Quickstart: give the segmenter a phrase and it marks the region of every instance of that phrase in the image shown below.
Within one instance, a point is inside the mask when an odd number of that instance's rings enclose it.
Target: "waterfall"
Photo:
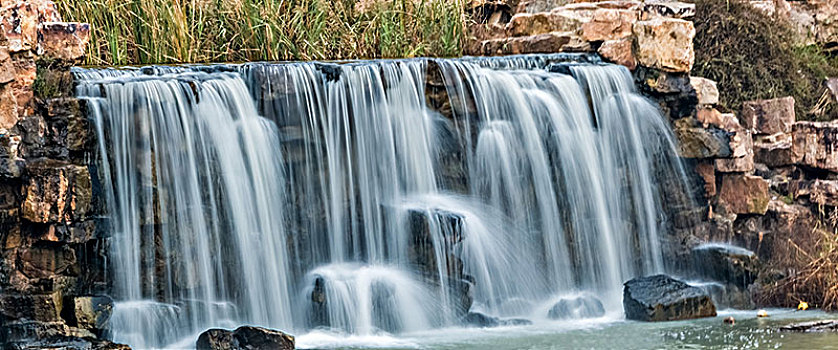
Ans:
[[[668,124],[654,105],[637,94],[626,68],[601,64],[588,55],[539,55],[499,58],[429,59],[349,62],[157,67],[137,69],[76,69],[78,97],[85,99],[98,136],[103,197],[111,222],[111,277],[117,302],[113,324],[115,339],[139,347],[167,347],[193,337],[207,328],[253,324],[299,332],[320,327],[351,334],[403,333],[460,325],[469,311],[500,317],[546,318],[543,305],[573,292],[599,297],[609,310],[619,312],[621,284],[631,277],[664,271],[660,241],[667,224],[662,185],[682,183],[683,173]]]

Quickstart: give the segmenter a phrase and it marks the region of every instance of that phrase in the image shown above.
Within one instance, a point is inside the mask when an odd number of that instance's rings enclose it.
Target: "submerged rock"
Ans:
[[[294,337],[279,331],[259,327],[247,326],[243,326],[233,331],[218,329],[211,329],[206,331],[199,336],[196,345],[196,350],[236,350],[240,349],[257,350],[291,350],[295,349],[295,342]]]
[[[561,299],[549,310],[548,317],[551,319],[569,319],[588,318],[601,317],[606,313],[603,305],[600,300],[592,296],[583,295],[581,296]]]
[[[781,331],[800,332],[838,332],[838,320],[824,320],[822,321],[817,321],[794,324],[786,326],[780,328]]]
[[[700,288],[694,287],[665,275],[655,275],[655,276],[635,278],[625,283],[623,303],[627,319],[651,322],[681,320],[716,316],[716,308],[708,293]]]
[[[463,323],[469,326],[479,327],[484,328],[504,326],[508,326],[529,325],[533,323],[530,320],[524,319],[502,319],[476,312],[469,312],[463,319]]]

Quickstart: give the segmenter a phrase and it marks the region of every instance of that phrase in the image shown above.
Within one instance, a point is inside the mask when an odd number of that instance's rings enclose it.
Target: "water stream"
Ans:
[[[591,321],[621,318],[621,284],[632,277],[665,271],[660,239],[668,224],[664,207],[685,203],[683,175],[669,126],[654,105],[636,93],[630,73],[621,66],[598,64],[585,56],[541,55],[502,58],[428,59],[331,63],[280,63],[75,70],[78,96],[85,99],[98,133],[100,178],[112,225],[110,277],[117,302],[113,323],[114,339],[141,348],[193,345],[197,334],[209,328],[255,324],[301,334],[341,334],[351,337],[392,337],[462,326],[469,312],[545,324],[550,306],[563,297],[581,295],[600,301],[606,312]]]

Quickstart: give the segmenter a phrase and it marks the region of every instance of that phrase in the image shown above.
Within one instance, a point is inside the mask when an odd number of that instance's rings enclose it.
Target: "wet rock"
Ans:
[[[720,158],[729,157],[733,154],[730,145],[730,138],[729,134],[722,130],[714,129],[707,129],[694,124],[695,120],[679,120],[674,130],[676,136],[679,142],[679,154],[685,158],[695,158],[699,159],[708,158]]]
[[[57,275],[75,276],[79,273],[78,269],[76,253],[70,246],[61,244],[42,242],[30,247],[18,249],[17,258],[20,271],[27,277],[33,279],[41,279],[50,278]]]
[[[477,312],[469,312],[463,317],[462,322],[469,326],[484,328],[487,328],[503,326],[512,326],[529,325],[533,323],[525,319],[502,319],[490,316]]]
[[[719,93],[716,82],[705,78],[697,77],[690,77],[690,84],[695,90],[700,104],[705,105],[714,105],[719,103]]]
[[[627,319],[651,322],[681,320],[716,316],[716,309],[710,296],[702,289],[690,286],[685,283],[664,275],[636,278],[625,283],[623,298],[624,309]]]
[[[693,110],[698,101],[695,90],[691,85],[689,75],[682,73],[671,73],[645,67],[641,66],[635,72],[635,79],[642,87],[646,88],[652,93],[656,95],[665,94],[682,94],[686,97],[691,97],[694,99],[691,110]]]
[[[265,328],[248,326],[238,327],[235,331],[219,329],[211,329],[204,332],[199,336],[196,345],[197,350],[291,350],[295,349],[295,342],[294,337],[279,331]]]
[[[62,307],[61,293],[56,292],[48,294],[21,294],[13,293],[0,295],[0,313],[6,321],[13,320],[27,320],[43,322],[56,322],[62,320],[60,314]]]
[[[655,18],[647,21],[638,21],[634,23],[633,30],[635,38],[635,53],[640,64],[647,67],[655,68],[670,72],[690,72],[694,63],[695,55],[692,42],[695,35],[695,29],[692,22],[679,19],[661,18]]]
[[[723,175],[719,191],[719,204],[725,206],[728,212],[738,214],[755,214],[764,215],[768,209],[768,205],[770,201],[769,186],[769,182],[760,177],[748,175],[732,174],[727,175]]]
[[[586,296],[581,296],[562,299],[559,301],[549,310],[548,315],[549,319],[570,319],[591,318],[600,317],[605,314],[605,310],[600,300],[593,296],[585,295]]]
[[[30,174],[30,178],[26,191],[26,196],[22,210],[23,217],[31,222],[42,223],[69,222],[84,219],[89,211],[92,197],[90,175],[87,167],[74,165],[50,160],[41,160],[31,163],[26,167]]]
[[[106,340],[100,339],[90,336],[85,337],[75,336],[67,336],[60,335],[43,338],[38,338],[23,342],[19,342],[7,344],[6,349],[12,350],[35,350],[50,349],[73,350],[130,350],[131,348],[127,345],[115,343]]]
[[[838,332],[838,320],[825,320],[821,321],[816,321],[801,323],[799,323],[781,327],[780,330],[790,332],[809,332],[813,333],[820,332]]]
[[[744,103],[742,108],[741,119],[744,126],[756,134],[761,135],[770,135],[780,133],[786,133],[790,132],[795,121],[795,102],[793,97],[785,97],[776,99],[749,101]]]
[[[582,39],[586,41],[595,41],[618,40],[631,36],[633,23],[637,21],[637,11],[614,9],[599,9],[594,12],[590,21],[583,23],[581,27],[582,33]]]
[[[759,262],[754,252],[743,248],[722,244],[704,244],[693,248],[692,252],[693,262],[696,271],[700,277],[706,278],[729,285],[741,287],[746,287],[754,282],[759,271]]]
[[[715,196],[716,192],[716,181],[715,168],[713,164],[701,163],[696,166],[695,169],[699,176],[700,176],[704,183],[705,194],[706,198],[711,198]]]
[[[70,299],[70,305],[65,305],[66,310],[71,311],[70,320],[70,325],[92,330],[103,330],[108,328],[108,322],[112,314],[113,308],[113,301],[110,297],[104,296],[83,296]]]
[[[834,122],[796,122],[792,128],[792,154],[794,163],[820,169],[827,170],[833,172],[838,172],[838,138],[838,123]]]
[[[636,59],[633,52],[632,45],[632,41],[627,38],[623,39],[604,41],[597,51],[606,61],[625,66],[631,70],[635,69],[637,65]]]

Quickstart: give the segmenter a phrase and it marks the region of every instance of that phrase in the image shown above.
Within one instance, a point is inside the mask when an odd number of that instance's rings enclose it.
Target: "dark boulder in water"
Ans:
[[[694,287],[665,275],[655,275],[655,276],[635,278],[625,283],[623,299],[624,308],[627,319],[652,322],[681,320],[716,316],[716,308],[708,293],[700,288]]]
[[[600,300],[595,297],[588,295],[583,295],[581,296],[566,298],[560,300],[549,310],[548,317],[555,320],[560,319],[569,319],[590,318],[601,317],[606,313],[603,305]]]
[[[704,244],[693,248],[692,253],[693,261],[696,273],[701,277],[711,279],[726,284],[741,287],[746,287],[754,282],[757,276],[759,265],[757,257],[752,251],[739,247],[723,244]]]
[[[196,350],[269,350],[291,350],[295,349],[295,342],[294,337],[279,331],[259,327],[247,326],[243,326],[233,331],[218,329],[211,329],[206,331],[200,335],[196,344]]]

